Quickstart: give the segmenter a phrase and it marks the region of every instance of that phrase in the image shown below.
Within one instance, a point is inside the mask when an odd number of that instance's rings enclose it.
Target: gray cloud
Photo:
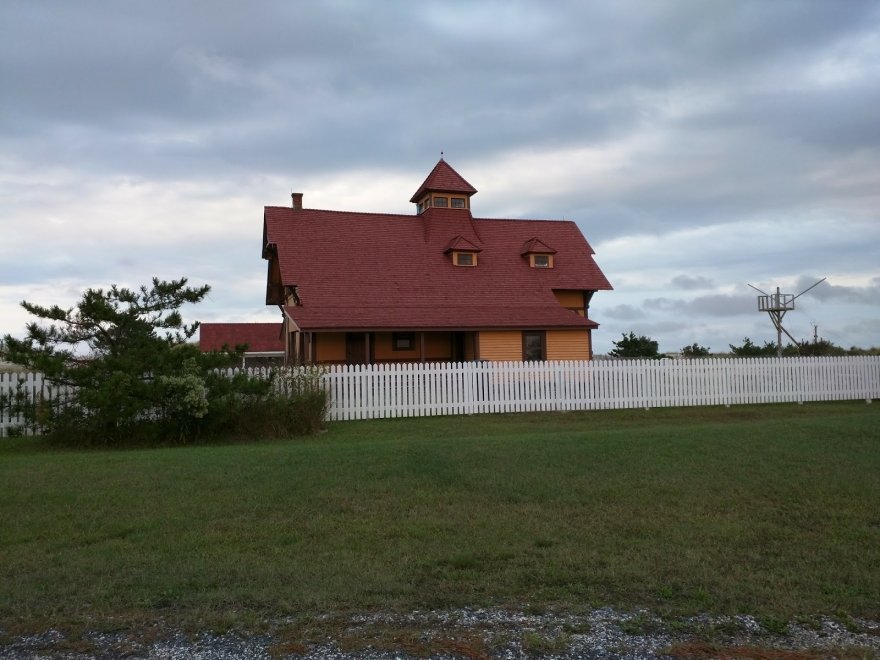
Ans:
[[[611,319],[627,321],[641,319],[645,317],[645,313],[641,310],[630,305],[618,305],[603,310],[603,315]]]
[[[698,316],[726,317],[754,313],[757,309],[755,297],[749,295],[711,294],[687,300],[664,298],[653,298],[644,300],[644,307],[649,310],[682,313]]]
[[[804,294],[805,297],[810,297],[822,301],[840,301],[864,305],[880,305],[880,277],[874,277],[869,285],[861,287],[837,285],[833,284],[831,280],[827,280]],[[795,289],[796,294],[815,284],[820,278],[812,278],[807,275],[798,279]]]
[[[834,284],[830,278],[802,295],[822,301],[840,301],[862,305],[880,305],[880,276],[872,279],[868,286],[843,286]],[[816,277],[802,276],[798,280],[793,293],[797,294],[813,285],[822,278]]]
[[[674,288],[685,290],[710,289],[715,286],[711,279],[701,276],[697,276],[679,275],[672,279],[671,284]]]

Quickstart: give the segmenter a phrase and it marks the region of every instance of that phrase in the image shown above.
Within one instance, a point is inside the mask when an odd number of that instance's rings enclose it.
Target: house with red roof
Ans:
[[[199,347],[202,352],[224,351],[242,346],[246,346],[243,356],[242,366],[267,366],[283,363],[285,355],[285,342],[282,323],[199,323]]]
[[[304,209],[302,193],[293,193],[291,207],[264,207],[262,257],[268,261],[266,304],[279,306],[282,316],[284,349],[288,364],[365,364],[392,362],[499,360],[584,360],[592,357],[592,332],[599,325],[589,317],[590,302],[595,292],[613,288],[594,260],[592,248],[573,221],[476,218],[471,213],[471,197],[478,191],[441,158],[410,200],[417,207],[414,215]]]

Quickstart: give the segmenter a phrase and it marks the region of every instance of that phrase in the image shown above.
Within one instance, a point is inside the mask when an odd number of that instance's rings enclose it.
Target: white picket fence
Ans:
[[[857,399],[871,400],[880,397],[880,356],[826,358],[786,358],[602,361],[502,362],[333,366],[325,377],[330,393],[329,420],[344,420],[396,417],[490,413],[722,405]]]
[[[746,404],[838,400],[872,400],[880,397],[880,356],[785,358],[602,361],[431,363],[333,366],[322,376],[330,396],[329,421],[397,417],[491,413]],[[21,384],[30,394],[53,398],[67,394],[49,387],[39,373],[0,374],[0,394],[13,392]],[[9,410],[0,405],[0,435],[21,421],[11,416]]]
[[[32,400],[54,400],[65,399],[73,392],[73,388],[54,386],[45,381],[42,374],[31,372],[0,372],[0,438],[8,433],[8,429],[19,426],[23,420],[11,412],[12,400],[4,401],[4,397],[11,397],[17,392],[21,392]]]

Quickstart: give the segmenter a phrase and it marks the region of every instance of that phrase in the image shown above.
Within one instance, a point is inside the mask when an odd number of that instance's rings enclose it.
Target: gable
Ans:
[[[550,247],[545,243],[535,236],[524,243],[521,253],[521,255],[532,254],[555,254],[556,250]]]

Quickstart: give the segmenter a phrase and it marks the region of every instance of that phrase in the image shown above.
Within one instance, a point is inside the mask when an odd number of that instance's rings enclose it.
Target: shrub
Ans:
[[[31,400],[20,392],[8,404],[25,415],[25,425],[67,445],[125,445],[134,443],[189,442],[209,433],[214,434],[243,433],[281,435],[316,431],[322,425],[327,402],[318,371],[273,372],[268,378],[252,377],[240,371],[230,378],[217,370],[238,362],[245,347],[206,354],[190,341],[199,324],[184,325],[179,309],[183,304],[201,302],[210,287],[190,288],[185,278],[168,282],[153,279],[152,286],[133,290],[117,287],[87,290],[74,308],[44,307],[25,302],[22,307],[48,324],[29,323],[24,340],[5,335],[0,342],[0,358],[42,373],[50,387],[70,386],[72,394],[65,399]]]
[[[209,397],[209,411],[199,423],[199,435],[222,435],[241,438],[274,438],[313,434],[323,429],[328,405],[328,395],[322,381],[323,370],[315,367],[271,370],[264,378],[252,378],[240,372],[231,377],[215,373],[217,381],[214,385],[215,395]]]

